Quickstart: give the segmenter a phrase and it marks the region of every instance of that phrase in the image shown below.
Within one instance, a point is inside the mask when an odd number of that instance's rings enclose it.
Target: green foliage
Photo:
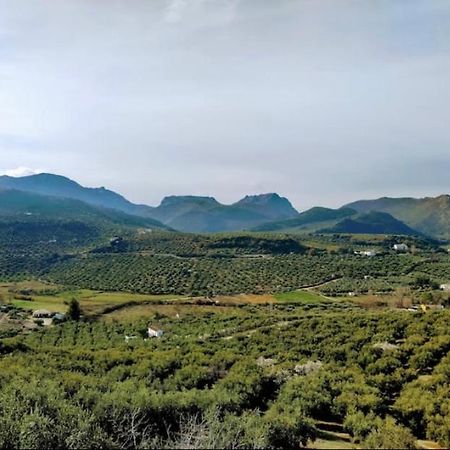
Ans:
[[[397,258],[394,254],[372,259],[352,256],[345,257],[332,255],[311,256],[307,255],[284,255],[264,258],[212,257],[186,257],[134,254],[127,253],[94,255],[70,260],[51,269],[48,276],[52,281],[62,284],[100,290],[129,291],[141,293],[198,295],[279,292],[290,291],[305,286],[317,284],[342,276],[352,280],[364,280],[364,276],[381,277],[394,277],[413,270],[416,260],[412,257]],[[328,289],[333,289],[333,282]]]
[[[184,315],[176,320],[161,314],[152,320],[165,331],[162,338],[144,341],[141,336],[148,323],[145,319],[132,322],[69,322],[4,341],[0,346],[0,447],[83,447],[90,446],[132,448],[140,447],[251,448],[296,448],[317,436],[316,421],[342,422],[354,439],[374,448],[408,446],[412,436],[404,427],[419,437],[436,440],[448,446],[450,361],[448,354],[448,311],[417,315],[391,311],[374,313],[359,311],[341,312],[305,311],[287,304],[272,308],[254,306],[218,310],[214,313]],[[425,365],[417,364],[423,352],[433,354]],[[396,416],[397,424],[386,418],[387,411]],[[125,342],[125,335],[139,336],[135,341]]]
[[[80,305],[77,299],[73,298],[72,298],[69,304],[69,307],[67,313],[67,318],[70,320],[74,321],[78,321],[81,317],[82,313]]]
[[[416,449],[416,440],[410,431],[406,428],[400,425],[396,424],[395,420],[388,416],[385,421],[374,431],[372,431],[364,441],[364,448],[371,449]]]

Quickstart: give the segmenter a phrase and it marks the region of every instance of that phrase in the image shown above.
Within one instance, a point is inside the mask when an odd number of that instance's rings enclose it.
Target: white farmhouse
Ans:
[[[407,252],[409,249],[408,245],[407,245],[403,243],[401,244],[394,244],[393,248],[395,251],[402,252]]]
[[[377,252],[374,250],[365,250],[363,251],[355,251],[354,254],[357,255],[362,256],[373,257],[377,255]]]
[[[163,331],[161,330],[157,330],[150,327],[148,327],[147,334],[148,332],[148,337],[150,338],[154,337],[158,338],[162,337],[163,333]]]

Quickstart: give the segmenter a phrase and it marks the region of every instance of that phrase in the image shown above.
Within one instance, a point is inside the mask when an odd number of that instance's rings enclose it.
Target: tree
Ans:
[[[82,314],[81,308],[79,303],[77,299],[73,298],[72,299],[69,304],[69,308],[67,314],[69,320],[78,321],[80,318]]]
[[[363,443],[365,448],[370,449],[416,449],[416,440],[409,429],[397,424],[393,418],[387,417],[383,425],[368,435],[367,439]]]

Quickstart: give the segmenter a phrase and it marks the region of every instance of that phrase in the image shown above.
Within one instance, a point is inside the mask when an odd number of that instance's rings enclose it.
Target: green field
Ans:
[[[282,293],[275,294],[274,297],[278,302],[283,303],[298,303],[303,304],[326,303],[331,301],[323,296],[314,292],[302,290],[303,291],[297,291]]]
[[[121,305],[145,303],[160,302],[182,299],[183,297],[172,295],[149,295],[115,292],[105,292],[86,289],[70,289],[48,283],[44,283],[35,281],[25,281],[18,283],[3,283],[0,287],[0,295],[4,300],[8,298],[8,303],[18,308],[25,310],[34,311],[39,309],[43,309],[55,312],[66,313],[70,300],[74,298],[78,300],[84,313],[91,315],[101,313],[109,308],[113,308]],[[21,298],[26,296],[26,300]]]

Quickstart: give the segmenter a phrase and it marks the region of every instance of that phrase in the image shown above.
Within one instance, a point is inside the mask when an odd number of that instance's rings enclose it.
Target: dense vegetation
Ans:
[[[0,342],[0,447],[22,448],[107,446],[117,448],[167,447],[172,448],[200,447],[293,448],[316,437],[322,421],[339,422],[364,448],[413,448],[416,438],[426,438],[450,445],[450,338],[448,325],[450,316],[446,311],[426,314],[393,312],[370,313],[362,311],[330,312],[279,306],[275,308],[249,306],[244,308],[218,309],[216,313],[204,311],[171,318],[158,315],[150,318],[152,325],[164,329],[163,338],[143,341],[149,318],[133,322],[93,323],[73,322]],[[126,343],[124,335],[137,337]]]
[[[347,235],[329,235],[299,238],[286,235],[256,234],[235,234],[195,235],[169,232],[125,231],[115,238],[103,228],[81,222],[9,222],[0,223],[0,281],[13,281],[35,277],[69,286],[112,291],[123,291],[153,294],[214,295],[224,294],[284,292],[307,286],[324,284],[320,289],[328,295],[339,295],[351,292],[391,292],[401,286],[410,286],[418,276],[428,276],[434,284],[449,283],[450,256],[439,249],[433,242],[412,238],[402,239],[411,246],[413,254],[396,254],[391,247],[400,238],[383,238],[372,240],[351,238]],[[375,249],[379,254],[371,258],[354,253],[370,248]]]
[[[342,235],[297,236],[254,233],[199,235],[154,231],[93,220],[38,219],[29,216],[0,220],[0,281],[36,279],[56,282],[59,287],[36,282],[36,290],[2,286],[12,304],[3,305],[16,328],[0,329],[0,447],[38,448],[42,447],[183,448],[289,448],[306,445],[323,433],[322,424],[336,423],[364,448],[413,448],[418,437],[449,445],[450,397],[450,343],[448,310],[421,313],[393,310],[369,312],[345,299],[334,300],[334,296],[352,293],[386,293],[408,288],[408,297],[445,305],[444,293],[436,293],[440,283],[450,282],[450,255],[427,238]],[[46,300],[48,308],[65,301],[67,322],[47,328],[28,319],[26,309]],[[267,294],[267,305],[241,305],[205,299],[175,299],[175,295],[207,297],[243,293]],[[142,297],[130,295],[118,298],[124,292],[171,295],[170,301]],[[144,340],[148,324],[165,332],[161,339]],[[407,243],[411,251],[402,255],[392,250],[393,243]],[[312,292],[294,292],[304,286],[313,286],[330,298]],[[142,313],[113,315],[125,306]],[[13,336],[23,331],[27,320],[38,330]],[[359,253],[370,249],[377,253],[372,258]],[[70,288],[91,288],[102,292],[92,293]],[[43,297],[47,285],[51,299]],[[78,299],[72,298],[71,291],[80,294]]]
[[[57,265],[47,275],[52,281],[67,285],[106,290],[122,290],[146,293],[174,293],[194,295],[277,292],[292,290],[304,286],[313,285],[344,276],[354,279],[362,279],[366,276],[380,277],[393,276],[411,271],[415,266],[416,260],[412,257],[385,256],[370,260],[365,258],[324,255],[319,256],[299,255],[287,255],[262,258],[183,258],[171,256],[150,256],[123,254],[95,255],[89,257],[72,259]]]

